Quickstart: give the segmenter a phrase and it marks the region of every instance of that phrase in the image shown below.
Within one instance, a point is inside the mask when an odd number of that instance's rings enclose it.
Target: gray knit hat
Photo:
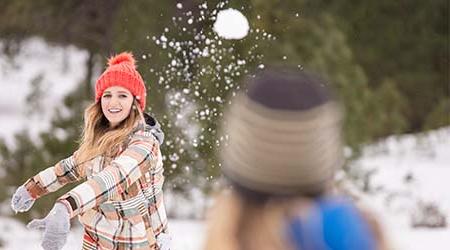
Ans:
[[[264,70],[248,80],[248,91],[237,95],[225,115],[223,130],[228,139],[227,144],[221,151],[223,171],[224,175],[233,183],[248,190],[262,193],[280,195],[303,194],[315,194],[324,191],[332,182],[336,169],[342,166],[343,160],[341,137],[341,114],[339,105],[335,102],[321,79],[304,71],[271,68]]]

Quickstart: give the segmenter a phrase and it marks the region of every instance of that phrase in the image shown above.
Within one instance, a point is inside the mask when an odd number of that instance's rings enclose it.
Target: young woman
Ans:
[[[343,164],[343,159],[340,126],[341,115],[339,107],[326,88],[326,84],[314,75],[295,69],[267,68],[250,78],[247,91],[237,95],[225,116],[224,131],[228,138],[227,144],[222,150],[222,171],[232,188],[218,196],[209,216],[205,250],[276,250],[280,249],[317,250],[366,250],[385,249],[384,241],[381,236],[378,226],[347,198],[341,195],[336,195],[331,192],[335,172]]]
[[[144,113],[146,102],[146,89],[143,79],[136,69],[133,55],[125,52],[109,59],[107,68],[97,81],[95,88],[95,102],[85,110],[85,123],[80,146],[71,156],[44,170],[31,178],[18,188],[12,199],[12,209],[17,212],[24,212],[29,210],[36,199],[50,192],[54,192],[68,183],[84,179],[85,181],[58,199],[49,214],[44,219],[30,221],[28,228],[44,228],[44,235],[42,245],[44,249],[62,249],[70,229],[70,219],[78,215],[80,221],[84,227],[83,249],[168,249],[167,221],[163,199],[162,188],[164,180],[162,158],[160,149],[164,136],[156,120]]]

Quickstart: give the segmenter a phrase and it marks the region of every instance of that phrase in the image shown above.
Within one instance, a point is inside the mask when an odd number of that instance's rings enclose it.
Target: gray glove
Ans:
[[[172,242],[171,236],[167,233],[161,233],[156,237],[157,245],[159,246],[160,250],[170,250],[171,248],[171,240]]]
[[[11,206],[15,213],[21,212],[25,212],[29,210],[31,208],[35,201],[35,199],[31,197],[31,196],[25,187],[22,184],[15,192],[11,200]]]
[[[68,234],[70,230],[70,217],[69,212],[65,205],[61,203],[57,202],[47,216],[43,219],[36,219],[30,222],[27,226],[30,229],[44,229],[44,235],[43,240],[41,245],[44,250],[58,250],[62,249],[66,242]]]

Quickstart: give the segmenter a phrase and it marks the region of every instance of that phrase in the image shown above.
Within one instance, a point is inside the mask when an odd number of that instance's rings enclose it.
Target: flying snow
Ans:
[[[249,24],[247,18],[239,11],[235,9],[230,8],[220,11],[217,16],[213,29],[220,37],[227,39],[241,39],[247,36],[249,29]]]

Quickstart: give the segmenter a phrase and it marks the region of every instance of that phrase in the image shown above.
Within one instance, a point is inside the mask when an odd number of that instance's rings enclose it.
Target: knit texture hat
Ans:
[[[98,102],[106,89],[112,86],[120,86],[125,88],[129,90],[138,101],[142,110],[145,110],[146,100],[146,88],[143,80],[140,74],[136,69],[135,60],[132,54],[128,52],[124,52],[112,57],[108,60],[108,67],[99,78],[96,83],[95,90],[95,98],[96,102]]]
[[[340,126],[341,116],[340,109],[321,80],[317,77],[302,71],[275,69],[266,69],[249,80],[248,91],[237,95],[232,101],[231,107],[227,110],[223,127],[223,133],[228,136],[228,143],[221,151],[223,171],[224,175],[236,186],[261,193],[278,195],[315,194],[323,192],[331,183],[336,169],[342,165],[343,161]]]

